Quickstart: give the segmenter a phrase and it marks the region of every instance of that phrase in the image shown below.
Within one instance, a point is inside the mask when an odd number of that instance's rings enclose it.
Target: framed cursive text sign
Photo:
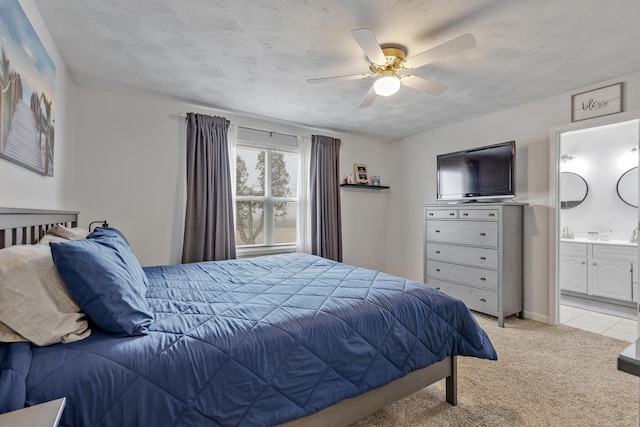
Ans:
[[[622,112],[623,99],[622,96],[622,82],[597,89],[577,94],[572,96],[572,122],[578,121],[601,116]]]

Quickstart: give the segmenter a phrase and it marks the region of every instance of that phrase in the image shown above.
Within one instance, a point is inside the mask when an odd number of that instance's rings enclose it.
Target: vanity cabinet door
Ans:
[[[561,256],[560,259],[560,275],[559,280],[561,289],[587,294],[588,290],[588,268],[586,258],[581,257]]]
[[[639,290],[638,283],[638,263],[633,261],[632,266],[632,271],[633,269],[632,276],[633,285],[632,300],[634,302],[638,302],[638,294]]]
[[[594,260],[591,267],[592,271],[592,294],[598,296],[628,301],[632,301],[632,262],[626,262]]]

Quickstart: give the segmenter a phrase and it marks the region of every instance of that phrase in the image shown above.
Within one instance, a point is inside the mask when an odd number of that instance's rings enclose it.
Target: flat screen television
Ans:
[[[437,200],[447,200],[472,201],[478,199],[498,199],[515,197],[515,140],[503,143],[443,154],[437,156]]]

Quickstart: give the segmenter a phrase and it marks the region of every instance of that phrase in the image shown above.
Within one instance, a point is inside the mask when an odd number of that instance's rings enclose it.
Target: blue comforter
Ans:
[[[273,425],[304,416],[347,398],[366,392],[451,355],[460,355],[496,359],[496,353],[488,338],[463,303],[421,283],[308,255],[289,254],[250,259],[144,268],[151,283],[147,297],[155,317],[148,336],[115,338],[95,329],[89,339],[69,344],[30,348],[24,343],[0,344],[0,389],[5,395],[0,400],[24,400],[27,406],[66,396],[67,402],[61,426],[250,426]]]

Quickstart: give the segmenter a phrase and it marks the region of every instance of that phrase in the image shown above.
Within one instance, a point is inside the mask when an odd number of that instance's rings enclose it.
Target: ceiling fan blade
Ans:
[[[474,47],[477,45],[475,37],[468,33],[444,43],[431,49],[411,57],[406,60],[404,66],[407,68],[419,68],[437,60],[459,53]]]
[[[372,85],[361,102],[359,106],[359,108],[365,108],[371,105],[375,99],[376,95],[373,85]]]
[[[377,65],[386,65],[386,57],[381,48],[372,31],[367,28],[362,28],[360,29],[355,29],[351,31],[352,35],[371,62]]]
[[[338,76],[319,78],[307,79],[307,82],[312,84],[321,83],[352,80],[364,79],[373,76],[370,74],[356,74],[352,75],[348,75]]]
[[[415,76],[411,75],[403,75],[401,81],[402,85],[409,87],[415,90],[421,91],[435,96],[439,95],[445,91],[448,87],[445,85],[429,80]]]

